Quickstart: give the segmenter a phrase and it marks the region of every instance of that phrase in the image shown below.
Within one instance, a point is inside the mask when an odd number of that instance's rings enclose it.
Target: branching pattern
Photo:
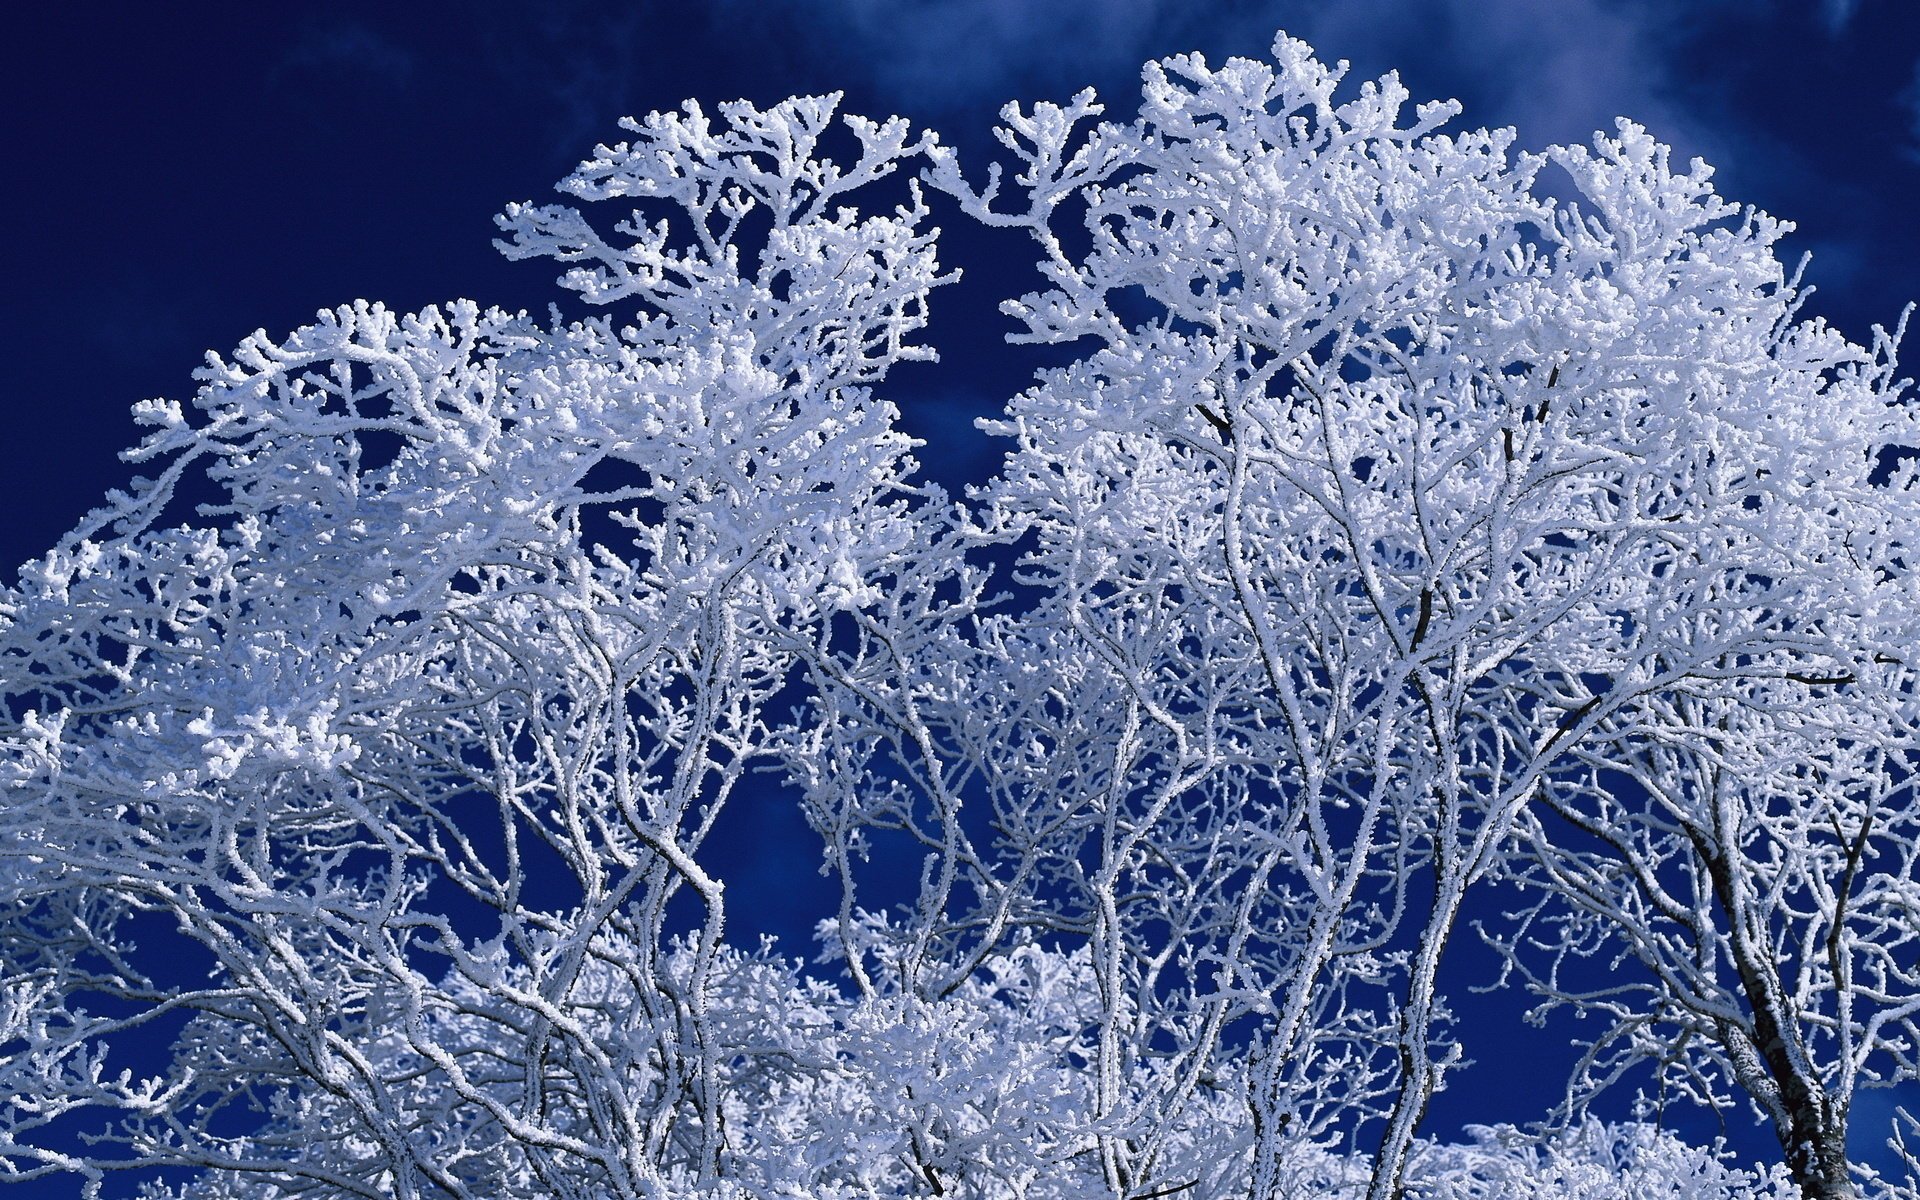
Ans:
[[[143,403],[145,470],[0,595],[0,1177],[16,1181],[189,1167],[194,1196],[722,1197],[1616,1196],[1853,1196],[1863,1177],[1845,1154],[1854,1095],[1920,1078],[1920,850],[1916,412],[1895,372],[1896,329],[1861,347],[1797,311],[1805,292],[1774,256],[1786,224],[1728,203],[1631,122],[1584,148],[1516,154],[1511,131],[1443,133],[1454,105],[1416,106],[1394,76],[1358,86],[1283,35],[1268,61],[1150,63],[1137,120],[1106,123],[1093,94],[1001,114],[1010,163],[973,182],[931,133],[842,115],[835,96],[649,115],[561,182],[573,204],[507,208],[501,251],[562,263],[561,285],[611,314],[540,322],[463,302],[408,315],[361,302],[207,360],[192,405]],[[1009,446],[1003,469],[958,503],[924,482],[882,389],[893,365],[917,360],[938,267],[932,205],[1032,238],[1044,288],[1006,306],[1023,340],[1072,350],[986,426]],[[1498,894],[1513,911],[1473,923],[1542,1004],[1600,1017],[1557,1114],[1531,1135],[1501,1127],[1447,1147],[1417,1137],[1430,1100],[1467,1049],[1439,979],[1470,897]],[[726,890],[706,850],[729,799],[766,776],[802,807],[841,900],[819,923],[829,976],[728,940]],[[1780,1135],[1780,1166],[1744,1174],[1645,1125],[1601,1126],[1587,1105],[1626,1079],[1679,1103],[1749,1101]],[[165,1048],[152,1065],[118,1066],[137,1042]]]

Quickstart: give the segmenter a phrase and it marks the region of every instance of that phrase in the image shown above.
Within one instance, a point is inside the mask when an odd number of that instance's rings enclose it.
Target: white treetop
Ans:
[[[1456,105],[1416,107],[1394,76],[1355,87],[1284,35],[1268,61],[1150,63],[1137,120],[1108,124],[1092,94],[1001,114],[1013,174],[970,175],[933,135],[837,113],[838,96],[650,115],[560,184],[579,206],[509,206],[501,250],[564,263],[561,283],[607,314],[541,322],[464,302],[408,315],[360,302],[207,361],[192,405],[146,402],[138,479],[1,592],[0,1178],[111,1184],[116,1172],[193,1168],[192,1196],[714,1197],[1611,1196],[1920,1196],[1920,1158],[1903,1189],[1849,1163],[1850,1104],[1859,1089],[1920,1079],[1920,796],[1916,796],[1920,416],[1895,373],[1896,332],[1861,346],[1798,312],[1806,293],[1774,255],[1788,225],[1728,202],[1631,122],[1584,148],[1517,154],[1511,131],[1443,132]],[[893,364],[920,360],[937,265],[933,204],[1035,241],[1043,289],[1008,305],[1019,334],[1072,353],[983,426],[1007,440],[1003,467],[958,503],[924,482],[882,389]],[[1429,1100],[1478,1041],[1440,975],[1463,913],[1543,1004],[1595,1015],[1560,1109],[1537,1131],[1479,1128],[1466,1146],[1418,1139]],[[804,810],[841,901],[819,917],[824,971],[728,939],[726,887],[707,849],[728,799],[767,774]],[[1750,1102],[1780,1137],[1779,1165],[1745,1173],[1646,1125],[1602,1126],[1587,1104],[1622,1080],[1686,1103]]]

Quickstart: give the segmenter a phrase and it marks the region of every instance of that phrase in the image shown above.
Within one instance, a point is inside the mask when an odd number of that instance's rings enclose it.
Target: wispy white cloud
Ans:
[[[527,7],[516,20],[483,28],[482,37],[491,66],[508,84],[533,98],[548,124],[556,162],[578,158],[592,145],[613,133],[626,98],[643,75],[649,55],[672,51],[654,44],[644,6],[603,5],[587,0],[549,0]]]
[[[1669,86],[1675,66],[1668,57],[1679,31],[1668,7],[1644,3],[1612,3],[1596,0],[1442,0],[1414,7],[1397,0],[1349,0],[1316,12],[1303,32],[1329,55],[1365,55],[1369,61],[1384,53],[1403,68],[1418,93],[1420,83],[1452,90],[1468,103],[1467,121],[1515,126],[1526,145],[1587,141],[1596,130],[1611,131],[1616,118],[1625,116],[1645,124],[1666,140],[1707,141],[1684,106],[1674,103]]]
[[[1731,5],[1731,0],[1675,5],[1657,0],[1345,0],[1335,6],[1296,0],[1202,6],[1181,0],[719,0],[727,11],[783,20],[812,56],[830,59],[891,100],[924,113],[996,107],[1009,98],[1028,100],[1067,93],[1090,81],[1126,79],[1146,59],[1203,47],[1215,53],[1263,54],[1277,28],[1305,37],[1330,59],[1351,58],[1365,75],[1400,67],[1418,97],[1450,91],[1469,101],[1468,121],[1515,125],[1529,144],[1586,139],[1624,114],[1699,150],[1712,149],[1712,133],[1671,96],[1670,81],[1684,65],[1671,56],[1686,21]],[[1121,110],[1129,97],[1106,97]]]
[[[1745,115],[1701,66],[1700,56],[1719,34],[1768,17],[1743,0],[1345,0],[1266,0],[1202,5],[1183,0],[716,0],[721,10],[741,20],[780,24],[797,49],[922,118],[977,117],[1009,99],[1061,98],[1087,83],[1101,83],[1111,112],[1122,115],[1131,108],[1130,84],[1142,60],[1202,48],[1212,57],[1264,54],[1277,28],[1305,38],[1328,60],[1348,58],[1361,78],[1398,68],[1416,99],[1460,98],[1468,125],[1511,125],[1527,147],[1586,142],[1624,116],[1644,124],[1684,158],[1698,156],[1720,165],[1746,162],[1782,177],[1809,170],[1803,154]],[[1820,0],[1831,21],[1851,19],[1857,0]]]
[[[1838,34],[1849,24],[1858,8],[1858,0],[1823,0],[1822,7],[1823,16],[1830,34]]]
[[[865,75],[870,86],[897,103],[929,112],[976,106],[991,95],[996,105],[1038,80],[1053,81],[1111,71],[1114,62],[1141,61],[1177,42],[1181,27],[1196,24],[1195,5],[1154,0],[825,0],[721,0],[720,7],[736,14],[783,19],[812,54],[838,60],[840,65]]]
[[[1920,61],[1916,61],[1909,83],[1898,95],[1897,102],[1906,113],[1909,142],[1903,149],[1909,158],[1920,160]]]
[[[282,69],[325,73],[345,72],[395,85],[408,83],[416,68],[414,53],[367,24],[349,18],[326,23],[310,22],[286,52]]]

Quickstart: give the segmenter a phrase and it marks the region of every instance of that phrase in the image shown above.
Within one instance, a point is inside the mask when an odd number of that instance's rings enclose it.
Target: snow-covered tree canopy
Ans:
[[[561,182],[569,204],[507,207],[501,250],[555,261],[596,315],[540,321],[464,302],[404,315],[362,301],[206,362],[192,403],[145,402],[139,477],[1,593],[0,1177],[113,1187],[169,1166],[191,1196],[715,1197],[1746,1196],[1920,1194],[1848,1162],[1853,1097],[1920,1077],[1920,797],[1915,797],[1920,415],[1895,372],[1896,331],[1861,345],[1798,311],[1805,292],[1775,255],[1786,224],[1723,200],[1639,126],[1533,156],[1507,131],[1448,132],[1455,105],[1415,107],[1394,76],[1355,87],[1285,36],[1269,61],[1151,63],[1137,120],[1107,123],[1092,95],[1001,113],[1008,161],[976,172],[929,133],[837,113],[837,96],[649,115]],[[921,480],[885,380],[926,347],[939,212],[1031,235],[1044,289],[1006,305],[1023,339],[1070,352],[988,424],[1008,448],[1001,470],[958,499]],[[1431,1098],[1474,1044],[1439,977],[1465,912],[1542,1004],[1595,1017],[1559,1110],[1450,1146],[1416,1137]],[[820,836],[803,854],[839,884],[814,966],[731,940],[709,844],[729,798],[771,776]],[[1587,1105],[1615,1084],[1706,1106],[1749,1106],[1779,1134],[1779,1163],[1745,1172],[1648,1125],[1603,1126]]]

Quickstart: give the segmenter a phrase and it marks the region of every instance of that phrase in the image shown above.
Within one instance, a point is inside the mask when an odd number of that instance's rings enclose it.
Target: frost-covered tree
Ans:
[[[6,1067],[7,1154],[17,1175],[173,1160],[383,1194],[497,1195],[412,1096],[431,1085],[516,1149],[546,1194],[643,1195],[676,1163],[704,1179],[722,1171],[725,1133],[707,990],[724,931],[723,883],[700,867],[700,847],[732,791],[773,753],[798,631],[870,598],[881,569],[907,581],[940,568],[904,498],[908,443],[867,388],[904,357],[938,273],[922,208],[856,219],[841,198],[920,152],[903,122],[848,122],[858,156],[843,172],[810,153],[834,102],[729,107],[717,128],[697,107],[635,127],[644,155],[613,148],[568,183],[578,196],[633,194],[672,210],[679,226],[637,226],[616,254],[565,208],[510,210],[508,252],[617,263],[566,276],[590,297],[644,300],[636,323],[536,324],[467,304],[407,317],[357,304],[277,342],[259,334],[203,369],[193,412],[158,402],[140,412],[157,429],[132,457],[161,465],[35,565],[7,597],[1,651],[10,712],[3,902],[15,1045]],[[324,1094],[372,1166],[261,1150],[240,1108],[274,1113]],[[195,1013],[171,1065],[148,1078],[102,1073],[102,1050],[175,1012]],[[209,961],[205,985],[181,987],[150,943],[134,951],[129,927],[157,913]],[[582,982],[595,962],[614,963],[639,1036],[612,1047]],[[83,1153],[35,1137],[84,1108],[124,1117]],[[665,966],[666,909],[687,893],[700,912],[686,969]],[[193,525],[170,523],[196,469],[214,494]],[[371,1054],[373,1036],[405,1038],[407,1062]],[[755,216],[763,223],[745,248],[734,237]]]
[[[1437,970],[1466,894],[1540,812],[1606,808],[1588,827],[1624,836],[1680,784],[1653,779],[1642,758],[1712,759],[1726,788],[1771,789],[1789,727],[1820,760],[1797,785],[1802,805],[1715,835],[1730,915],[1688,948],[1704,969],[1771,971],[1776,938],[1827,939],[1854,964],[1815,965],[1795,982],[1804,1019],[1825,1026],[1820,998],[1840,988],[1836,1098],[1802,1086],[1829,1069],[1771,1041],[1777,988],[1746,977],[1719,1042],[1775,1122],[1797,1178],[1811,1191],[1845,1186],[1845,1096],[1871,1057],[1887,1079],[1913,1074],[1913,832],[1914,588],[1903,554],[1919,515],[1911,470],[1886,480],[1883,455],[1920,442],[1912,407],[1896,398],[1889,340],[1870,353],[1795,315],[1799,295],[1771,252],[1782,226],[1715,198],[1700,163],[1681,174],[1640,127],[1549,157],[1571,182],[1571,200],[1546,200],[1534,184],[1549,158],[1512,154],[1510,133],[1435,134],[1453,108],[1429,105],[1403,121],[1404,90],[1390,77],[1338,103],[1339,74],[1283,38],[1274,65],[1177,59],[1149,68],[1140,121],[1078,134],[1094,103],[1009,113],[1002,138],[1020,158],[1023,201],[1008,208],[942,174],[983,220],[1030,229],[1052,289],[1011,306],[1030,339],[1095,347],[1014,402],[1002,426],[1018,447],[982,497],[988,529],[1038,537],[1026,569],[1050,586],[1038,618],[1069,646],[1046,658],[1104,678],[1114,751],[1135,803],[1094,893],[1141,896],[1136,927],[1105,935],[1144,964],[1132,977],[1157,994],[1156,957],[1210,938],[1209,965],[1273,1006],[1253,1095],[1268,1162],[1286,1110],[1278,1084],[1316,996],[1351,954],[1406,947],[1394,1102],[1376,1164],[1375,1195],[1396,1189],[1415,1128],[1454,1051],[1433,1046]],[[1161,872],[1222,884],[1243,906],[1183,924],[1145,880]],[[1664,874],[1651,864],[1603,882],[1557,877],[1550,894],[1610,899]],[[1292,924],[1248,897],[1270,885],[1301,908]],[[1089,250],[1070,253],[1053,227],[1071,205]],[[1768,905],[1795,910],[1803,932],[1770,931]],[[1254,949],[1278,928],[1293,944],[1256,966]],[[1669,1004],[1691,999],[1669,973],[1648,985]],[[1781,890],[1826,888],[1824,907]]]
[[[1884,334],[1868,350],[1797,314],[1802,292],[1773,255],[1784,225],[1725,203],[1637,126],[1544,156],[1516,154],[1510,132],[1442,133],[1453,105],[1416,108],[1393,76],[1339,95],[1342,73],[1283,36],[1270,62],[1150,64],[1138,120],[1103,124],[1093,96],[1002,113],[1016,176],[971,183],[950,151],[898,120],[835,119],[836,97],[651,115],[561,184],[578,204],[507,209],[502,250],[565,263],[561,283],[614,315],[543,323],[465,303],[405,316],[360,303],[207,363],[193,405],[143,404],[148,469],[1,595],[0,1170],[14,1179],[197,1167],[196,1196],[968,1196],[1609,1195],[1848,1194],[1847,1109],[1856,1088],[1916,1076],[1915,588],[1907,560],[1920,494],[1899,450],[1920,443]],[[927,192],[1038,242],[1044,289],[1008,306],[1025,339],[1073,349],[995,420],[1006,463],[961,504],[923,482],[881,389],[893,364],[916,360],[938,269]],[[1497,879],[1531,902],[1483,928],[1548,1000],[1609,1015],[1550,1131],[1435,1147],[1417,1128],[1475,1031],[1450,1020],[1438,972],[1463,911]],[[756,772],[784,778],[841,893],[820,924],[828,974],[727,942],[727,894],[706,847],[729,799]],[[1713,1104],[1739,1088],[1780,1132],[1781,1171],[1748,1177],[1645,1127],[1593,1124],[1585,1102],[1644,1061],[1682,1096]],[[1593,985],[1573,962],[1603,952],[1646,970]],[[110,1067],[136,1038],[166,1047],[155,1068]],[[905,866],[913,898],[875,910]]]

